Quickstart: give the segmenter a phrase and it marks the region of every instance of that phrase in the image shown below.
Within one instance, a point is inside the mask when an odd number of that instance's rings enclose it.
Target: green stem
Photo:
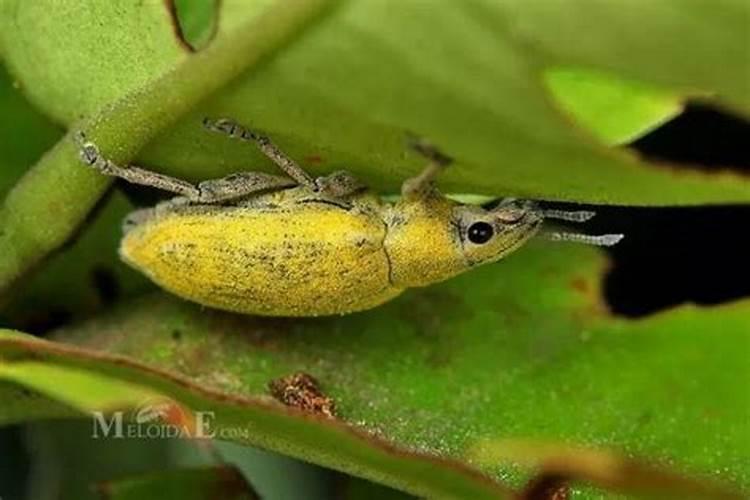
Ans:
[[[97,143],[107,156],[120,163],[127,163],[158,133],[171,125],[201,101],[247,70],[256,66],[301,33],[303,29],[332,5],[336,0],[283,0],[275,3],[263,13],[225,35],[218,36],[214,42],[204,50],[191,56],[173,70],[156,79],[140,90],[127,95],[101,111],[82,125],[88,138]],[[10,192],[0,208],[0,295],[4,294],[25,273],[66,242],[80,225],[112,181],[81,166],[76,145],[71,139],[74,129],[40,159]]]

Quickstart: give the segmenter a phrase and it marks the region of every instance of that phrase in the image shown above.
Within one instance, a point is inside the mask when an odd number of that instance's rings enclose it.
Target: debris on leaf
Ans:
[[[269,388],[272,396],[287,406],[293,407],[300,410],[331,418],[335,418],[335,402],[321,391],[318,381],[312,376],[303,372],[298,372],[287,376],[272,380],[269,384]]]
[[[570,496],[570,489],[565,478],[559,475],[543,473],[534,477],[528,482],[519,496],[519,500],[569,500]]]

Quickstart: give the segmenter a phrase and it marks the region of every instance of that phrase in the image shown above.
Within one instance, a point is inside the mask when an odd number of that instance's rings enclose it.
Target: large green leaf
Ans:
[[[737,380],[748,377],[746,354],[750,344],[747,303],[706,310],[689,307],[647,320],[633,322],[610,317],[599,301],[598,282],[603,263],[592,251],[563,245],[527,248],[501,264],[473,272],[439,286],[413,291],[376,311],[340,318],[300,321],[252,318],[207,311],[165,296],[152,297],[122,306],[111,315],[62,332],[58,339],[125,355],[188,378],[196,386],[269,402],[268,382],[300,370],[314,375],[336,403],[341,420],[400,448],[471,463],[500,478],[518,478],[516,467],[476,459],[476,446],[513,438],[563,440],[654,460],[686,471],[747,487],[746,451],[750,446],[750,395]],[[243,440],[424,494],[422,475],[396,465],[405,456],[360,442],[356,453],[331,434],[329,425],[319,422],[301,433],[266,403],[244,414],[222,409],[216,413],[228,428],[241,422],[253,430]],[[195,410],[215,409],[215,403],[154,382],[143,370],[101,366],[97,360],[65,357],[65,348],[58,348],[59,355],[44,362],[67,363],[146,384],[177,399]],[[445,476],[438,490],[469,493],[460,476]],[[60,387],[24,383],[54,396]],[[32,373],[28,365],[15,373]]]
[[[736,178],[689,173],[676,177],[668,169],[642,165],[632,156],[607,150],[576,128],[556,108],[543,82],[545,71],[563,67],[587,67],[573,54],[549,58],[546,36],[557,12],[520,2],[390,2],[363,0],[344,2],[303,38],[215,95],[158,137],[140,158],[166,171],[202,179],[255,165],[268,170],[270,164],[249,148],[207,135],[199,126],[202,116],[229,115],[271,133],[288,150],[320,173],[345,165],[378,187],[394,190],[405,176],[417,170],[423,160],[405,151],[404,138],[406,131],[430,138],[458,161],[444,179],[444,185],[453,190],[605,202],[652,204],[746,201],[750,196],[747,182]],[[7,61],[34,102],[62,123],[71,124],[138,88],[148,92],[147,82],[186,58],[185,49],[174,35],[174,21],[161,3],[126,2],[95,8],[84,2],[5,0],[3,36]],[[584,42],[576,38],[575,46],[597,48],[597,56],[585,61],[592,68],[606,65],[600,48],[609,46],[615,69],[610,80],[617,82],[617,74],[661,85],[665,90],[649,92],[646,85],[623,86],[626,99],[609,101],[613,115],[625,118],[629,109],[652,109],[639,118],[649,124],[673,113],[676,96],[715,93],[742,105],[747,52],[743,50],[744,29],[725,20],[747,10],[740,2],[726,2],[711,9],[716,15],[700,18],[704,26],[695,26],[691,20],[707,10],[694,3],[678,14],[671,8],[646,8],[639,4],[648,24],[629,23],[638,9],[623,0],[600,8],[581,1],[583,16],[560,15],[560,22],[592,24]],[[565,108],[584,109],[584,123],[595,129],[611,127],[611,115],[586,113],[591,94],[575,87],[562,95]],[[234,18],[226,18],[216,40],[231,39],[231,29],[275,2],[226,2]],[[697,40],[706,47],[692,54],[680,45],[660,45],[648,51],[627,54],[631,37],[655,43],[665,35],[659,30],[667,24],[672,40]],[[628,35],[601,28],[622,16],[627,22],[617,26]],[[48,22],[36,23],[38,12],[45,12]],[[643,107],[642,95],[659,104]],[[122,72],[137,60],[136,71]],[[562,34],[574,29],[555,25]],[[667,81],[661,78],[666,70],[673,77]]]
[[[537,54],[543,54],[546,60],[578,64],[614,72],[620,75],[681,89],[684,93],[714,97],[727,106],[735,106],[747,115],[750,111],[750,74],[747,70],[750,47],[747,28],[750,17],[750,7],[745,0],[719,0],[711,3],[701,0],[621,0],[602,2],[595,0],[547,1],[527,2],[512,0],[502,0],[507,21],[518,38],[529,44]]]
[[[645,85],[621,80],[606,73],[593,71],[567,68],[553,68],[545,71],[545,82],[562,108],[590,130],[600,140],[606,144],[626,144],[638,138],[679,114],[682,110],[681,100],[677,95]]]

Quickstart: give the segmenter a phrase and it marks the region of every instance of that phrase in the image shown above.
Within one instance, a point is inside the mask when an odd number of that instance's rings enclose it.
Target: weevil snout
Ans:
[[[583,223],[596,216],[596,212],[589,210],[569,210],[549,208],[542,208],[538,203],[531,200],[523,200],[512,198],[505,198],[488,203],[483,207],[492,211],[502,221],[508,224],[523,224],[538,229],[542,222],[550,220],[558,220],[576,223]],[[591,235],[576,233],[553,231],[545,231],[542,236],[555,241],[569,241],[599,246],[611,246],[617,244],[625,235],[619,234]]]
[[[535,202],[531,200],[518,199],[512,198],[506,198],[500,200],[493,206],[489,208],[490,212],[499,222],[510,226],[520,224],[537,225],[543,221],[543,213]]]

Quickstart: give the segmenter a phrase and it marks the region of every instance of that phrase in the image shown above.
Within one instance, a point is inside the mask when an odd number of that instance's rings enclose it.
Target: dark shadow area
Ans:
[[[96,265],[91,272],[91,279],[92,285],[97,292],[97,294],[103,305],[109,305],[115,303],[121,295],[121,288],[114,271],[106,266]]]
[[[0,497],[3,500],[18,500],[26,498],[26,483],[29,472],[29,466],[27,453],[23,444],[22,437],[23,429],[19,426],[7,426],[0,429]]]
[[[750,205],[659,208],[615,207],[584,207],[595,209],[598,215],[586,224],[571,226],[572,230],[593,234],[624,233],[626,239],[608,250],[613,260],[612,268],[605,278],[604,289],[605,297],[613,313],[634,317],[643,316],[682,303],[710,305],[750,296],[750,235]],[[632,146],[647,158],[673,162],[675,168],[697,168],[706,169],[731,167],[735,170],[750,174],[750,123],[701,105],[691,105],[684,114],[637,141]],[[549,203],[550,206],[572,208],[567,204]]]
[[[746,174],[750,174],[750,122],[702,104],[689,104],[683,114],[629,145],[647,159],[677,163],[676,167],[705,170],[726,169],[726,168]]]
[[[605,278],[604,288],[605,298],[614,313],[634,317],[646,315],[681,303],[716,304],[750,295],[750,239],[746,233],[750,219],[750,205],[735,206],[660,208],[610,207],[583,206],[595,210],[598,215],[586,224],[570,226],[571,230],[592,234],[623,233],[627,236],[618,245],[607,249],[613,260],[612,268]],[[568,205],[553,204],[560,207]]]

